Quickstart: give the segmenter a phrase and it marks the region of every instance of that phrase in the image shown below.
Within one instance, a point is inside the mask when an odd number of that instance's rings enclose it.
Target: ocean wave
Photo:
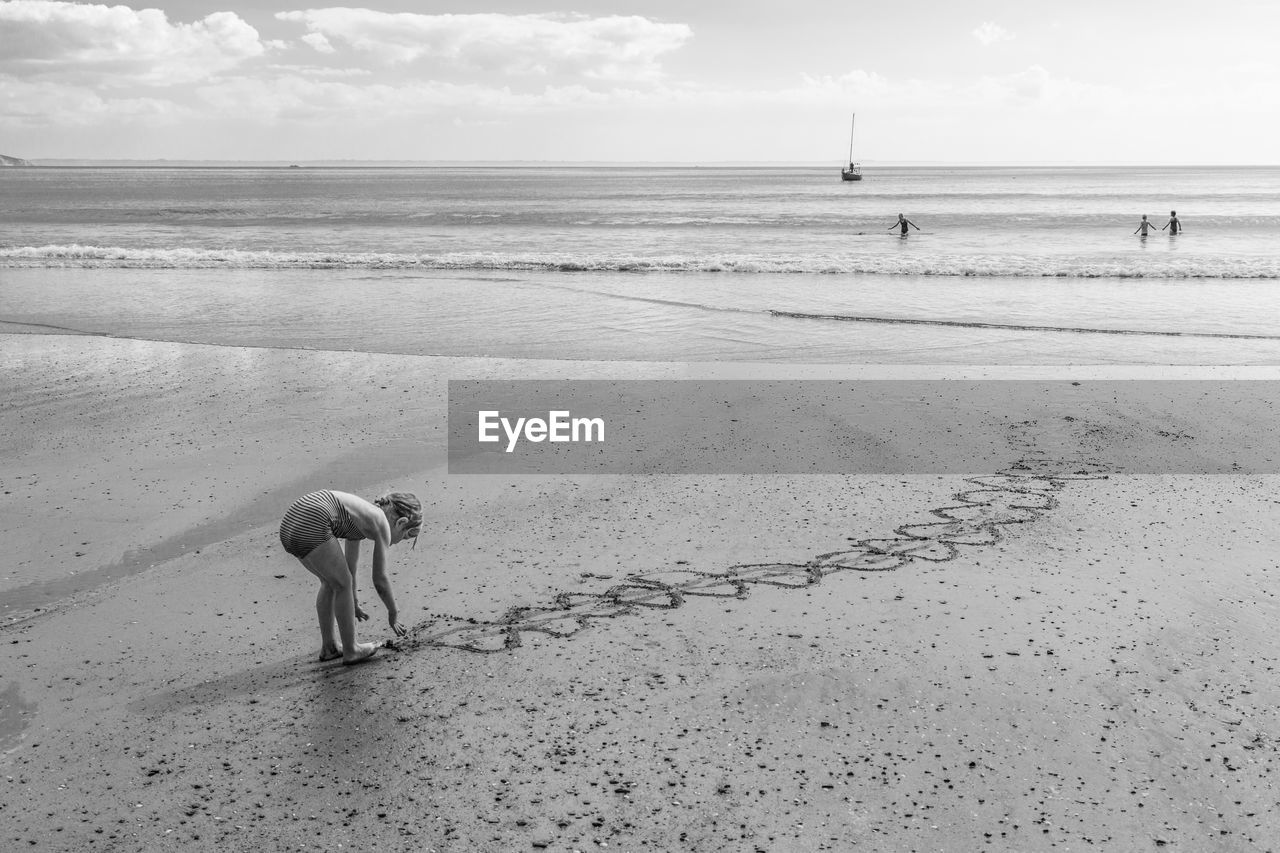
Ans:
[[[199,206],[161,208],[153,212],[149,211],[136,211],[126,212],[126,216],[131,216],[135,218],[149,218],[153,216],[162,219],[185,219],[190,218],[203,219],[210,218],[243,219],[255,215],[251,210],[243,208],[207,207]]]
[[[183,248],[135,248],[68,245],[0,248],[0,267],[21,268],[277,269],[478,270],[589,272],[673,272],[763,274],[854,274],[959,277],[1217,279],[1280,279],[1280,256],[1246,256],[1093,258],[1005,255],[924,255],[911,257],[869,253],[841,255],[723,254],[653,256],[633,254],[457,252],[453,253],[297,252]]]
[[[1247,333],[1167,330],[1150,329],[1089,327],[986,322],[921,318],[887,317],[881,316],[821,314],[771,309],[767,312],[772,316],[790,319],[894,325],[932,326],[975,329],[987,329],[1009,331],[1040,331],[1085,334],[1169,337],[1280,341],[1280,335]]]

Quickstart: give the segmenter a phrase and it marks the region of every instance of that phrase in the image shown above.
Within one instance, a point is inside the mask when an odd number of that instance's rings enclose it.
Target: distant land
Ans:
[[[0,154],[0,167],[30,167],[34,165],[28,161],[23,159]]]

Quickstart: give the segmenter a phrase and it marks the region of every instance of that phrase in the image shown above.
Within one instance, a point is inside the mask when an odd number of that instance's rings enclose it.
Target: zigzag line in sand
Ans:
[[[434,648],[480,653],[511,651],[522,646],[522,635],[532,633],[567,639],[587,629],[593,621],[637,614],[647,609],[676,609],[690,597],[746,599],[754,588],[797,589],[815,586],[828,576],[842,572],[879,572],[895,570],[914,561],[945,562],[957,558],[960,546],[992,545],[1000,540],[1002,527],[1034,521],[1058,505],[1053,493],[1072,480],[1107,478],[1092,465],[1067,473],[1031,473],[1038,464],[1024,460],[1004,471],[963,480],[974,487],[952,495],[955,503],[928,511],[942,521],[900,525],[891,537],[858,539],[851,548],[820,554],[804,563],[737,564],[719,573],[674,568],[627,576],[624,581],[600,593],[560,592],[546,605],[513,607],[492,623],[447,616],[461,624],[424,634],[431,622],[413,627],[406,639],[386,645],[401,651]]]

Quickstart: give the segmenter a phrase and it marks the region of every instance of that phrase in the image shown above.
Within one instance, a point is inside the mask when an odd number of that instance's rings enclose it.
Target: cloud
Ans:
[[[392,64],[432,60],[456,69],[539,75],[562,74],[602,80],[653,80],[662,74],[657,58],[684,45],[693,35],[686,24],[664,24],[637,16],[586,17],[543,14],[510,15],[489,13],[430,15],[407,13],[386,13],[368,9],[328,8],[276,13],[276,19],[305,24],[310,34],[303,39],[319,50],[337,43]]]
[[[1014,34],[993,22],[985,22],[972,31],[972,35],[986,47],[1001,41],[1008,41],[1015,38]]]
[[[1081,82],[1069,77],[1055,75],[1039,65],[1033,65],[1023,70],[1000,76],[984,77],[959,89],[962,97],[972,103],[995,107],[1026,105],[1057,106],[1071,104],[1080,104],[1101,109],[1118,107],[1125,99],[1121,90],[1114,86]]]
[[[71,129],[98,128],[110,125],[140,124],[144,126],[157,126],[191,118],[192,114],[188,108],[164,99],[141,97],[105,97],[90,88],[43,81],[12,81],[0,86],[0,125],[9,131],[25,128],[53,127]]]
[[[826,75],[818,77],[804,75],[799,88],[782,90],[780,93],[784,99],[797,99],[804,102],[847,101],[852,105],[873,101],[882,101],[900,90],[884,77],[877,73],[858,69],[837,77]]]
[[[232,12],[215,12],[192,24],[170,23],[163,11],[153,9],[135,10],[123,5],[111,6],[40,0],[0,0],[0,73],[22,79],[86,83],[101,87],[141,84],[168,85],[203,80],[265,53],[257,31]]]
[[[376,121],[389,117],[442,116],[477,122],[548,113],[678,109],[706,113],[743,108],[849,110],[867,113],[953,115],[969,111],[1015,116],[1029,109],[1046,115],[1060,109],[1108,109],[1121,101],[1118,90],[1056,76],[1038,65],[1020,71],[965,81],[930,81],[911,78],[891,79],[874,72],[855,70],[840,76],[806,76],[792,87],[741,89],[662,84],[597,88],[578,83],[518,89],[508,85],[434,80],[380,81],[373,79],[340,79],[365,73],[336,69],[272,68],[278,73],[271,79],[236,77],[216,81],[197,90],[204,104],[215,113],[275,120],[287,117],[318,123],[358,119]]]
[[[336,50],[323,33],[317,32],[312,32],[303,36],[301,40],[319,53],[328,54],[336,53]]]
[[[319,78],[309,75],[285,74],[269,81],[249,77],[227,78],[198,88],[197,94],[205,106],[204,113],[272,121],[283,119],[298,120],[317,124],[348,123],[353,119],[379,121],[396,118],[463,114],[470,120],[481,120],[488,116],[504,117],[548,111],[606,106],[618,95],[597,92],[582,86],[548,87],[536,92],[513,92],[510,88],[471,84],[460,84],[432,81],[414,81],[395,85]]]
[[[1015,115],[1026,109],[1045,110],[1082,106],[1092,110],[1112,110],[1125,101],[1121,91],[1114,86],[1081,82],[1072,78],[1055,74],[1038,65],[1033,65],[1019,71],[964,80],[927,80],[915,78],[890,79],[873,72],[856,70],[841,76],[805,77],[799,87],[759,93],[760,100],[848,109],[867,110],[898,114],[914,113],[935,115],[974,110]]]

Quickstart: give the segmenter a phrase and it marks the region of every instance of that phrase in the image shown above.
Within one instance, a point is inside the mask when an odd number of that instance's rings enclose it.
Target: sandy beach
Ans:
[[[66,335],[0,335],[1,528],[11,555],[0,574],[0,848],[16,850],[182,850],[673,851],[1273,850],[1280,831],[1276,784],[1280,697],[1274,400],[1243,397],[1230,413],[1193,408],[1172,425],[1151,410],[1073,409],[1054,439],[1081,437],[1069,460],[1047,455],[1031,422],[1011,431],[1004,462],[967,474],[756,476],[450,477],[445,464],[447,378],[601,376],[620,367],[193,345]],[[420,493],[427,516],[417,550],[393,549],[391,579],[410,634],[358,668],[318,663],[313,579],[281,549],[275,532],[283,508],[300,492],[327,486],[373,496],[392,487]],[[361,572],[364,640],[391,637],[367,575]],[[1170,473],[1132,473],[1140,455],[1170,459]],[[681,378],[679,366],[626,366],[646,378]],[[947,425],[923,419],[911,429],[944,433]]]

